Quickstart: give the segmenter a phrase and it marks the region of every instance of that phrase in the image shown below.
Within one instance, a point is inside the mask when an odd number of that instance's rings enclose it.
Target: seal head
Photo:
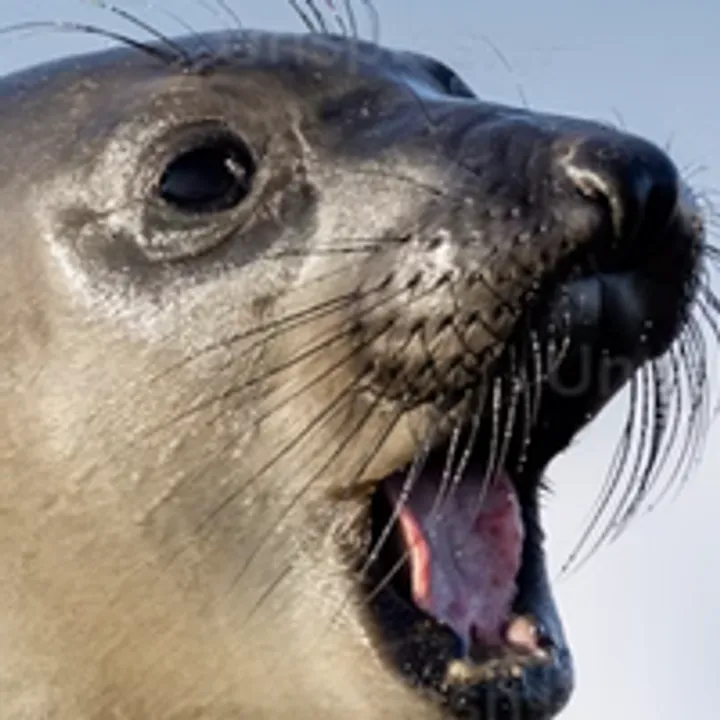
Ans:
[[[658,407],[672,396],[672,372],[700,378],[703,358],[686,359],[694,298],[708,292],[699,279],[707,248],[698,208],[667,155],[647,141],[594,122],[509,107],[479,99],[454,73],[434,60],[346,39],[247,32],[204,36],[214,55],[168,63],[135,48],[79,57],[9,77],[0,84],[1,186],[0,353],[5,370],[0,381],[0,545],[3,713],[5,718],[274,718],[541,720],[559,713],[573,689],[572,663],[546,574],[539,507],[544,468],[626,383],[654,377]],[[673,426],[657,421],[652,450],[657,456]]]

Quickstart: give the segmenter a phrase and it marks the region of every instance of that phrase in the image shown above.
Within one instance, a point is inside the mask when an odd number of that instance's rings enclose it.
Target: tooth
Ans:
[[[472,675],[471,667],[466,663],[460,660],[453,660],[447,667],[445,682],[448,684],[470,682]]]
[[[538,645],[538,633],[537,626],[534,620],[526,615],[518,615],[511,619],[507,626],[506,635],[506,641],[513,647],[532,655],[536,655],[540,653],[547,655]]]

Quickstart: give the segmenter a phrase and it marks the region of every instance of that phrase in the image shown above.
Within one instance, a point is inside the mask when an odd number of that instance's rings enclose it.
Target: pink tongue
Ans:
[[[473,639],[486,644],[501,644],[516,590],[516,578],[520,568],[524,530],[517,495],[507,474],[503,470],[486,487],[484,496],[480,498],[481,478],[464,477],[442,502],[437,502],[437,485],[424,478],[416,483],[399,516],[399,523],[410,557],[411,587],[414,601],[418,607],[452,628],[462,641],[467,652]],[[398,503],[404,478],[389,482],[391,499]]]

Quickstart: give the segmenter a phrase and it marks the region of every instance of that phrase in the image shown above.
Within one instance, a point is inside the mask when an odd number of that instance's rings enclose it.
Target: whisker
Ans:
[[[296,437],[289,445],[285,447],[269,461],[246,483],[241,487],[236,489],[217,506],[216,510],[209,515],[203,525],[205,525],[211,520],[239,495],[243,492],[256,481],[258,477],[264,474],[287,452],[295,447],[302,438]],[[356,387],[363,379],[362,374],[357,374],[351,387]],[[413,298],[413,302],[416,302],[432,291],[432,289]],[[316,418],[312,425],[307,427],[307,431],[313,428],[322,418]],[[387,331],[388,327],[383,327],[378,333],[379,336]],[[386,302],[391,298],[384,298],[382,302]],[[387,388],[383,389],[386,393]],[[409,342],[410,338],[406,341]]]
[[[322,13],[314,0],[305,0],[304,4],[305,4],[314,20],[315,24],[319,30],[319,32],[326,35],[330,34],[328,26]]]
[[[397,500],[394,504],[393,510],[390,517],[358,573],[360,578],[364,579],[368,571],[377,560],[404,508],[408,503],[410,494],[425,465],[436,438],[437,427],[436,425],[421,444],[419,450],[415,452],[413,459],[407,472]],[[374,592],[380,591],[376,588]]]
[[[198,46],[204,46],[206,52],[211,55],[215,55],[215,50],[207,38],[206,33],[200,32],[188,23],[180,16],[162,7],[158,7],[155,3],[150,0],[138,0],[149,10],[153,10],[160,13],[175,23],[196,40]],[[84,2],[96,5],[102,9],[112,12],[122,18],[136,25],[135,18],[128,13],[126,17],[119,12],[114,12],[110,6],[102,0],[100,4],[97,0],[83,0]],[[217,16],[216,10],[205,0],[196,0],[201,6]],[[165,35],[156,30],[156,32],[162,35],[164,42]],[[155,37],[155,33],[151,34]]]
[[[376,454],[382,447],[389,437],[402,417],[402,411],[397,411],[391,418],[384,432],[380,434],[377,440],[372,446],[365,461],[358,472],[356,472],[352,482],[356,482],[371,462]],[[325,631],[318,634],[318,642],[331,632],[342,613],[351,599],[351,594],[349,590],[343,598],[327,624]]]
[[[617,468],[622,468],[626,463],[632,449],[632,440],[635,424],[638,393],[637,382],[633,381],[630,384],[630,395],[628,416],[619,441],[614,454],[602,488],[595,503],[590,519],[585,530],[561,568],[561,575],[569,574],[571,567],[578,564],[578,558],[601,520],[617,486]]]
[[[87,24],[65,21],[26,21],[21,23],[0,27],[0,35],[6,35],[21,32],[39,30],[49,30],[59,32],[79,33],[88,35],[97,36],[116,42],[141,52],[152,59],[158,60],[167,66],[182,62],[189,65],[192,59],[183,51],[182,55],[166,52],[154,46],[136,40],[128,36],[100,27]]]
[[[380,395],[369,406],[327,459],[299,488],[292,496],[289,503],[285,506],[277,520],[278,524],[288,517],[292,511],[315,483],[342,454],[349,447],[351,442],[375,412],[382,399]],[[267,533],[251,552],[233,581],[231,585],[236,586],[241,580],[268,541],[273,533]],[[233,493],[216,509],[212,511],[207,521],[201,525],[200,529],[213,519],[238,497],[239,493]],[[330,406],[334,411],[341,409],[340,401],[352,396],[352,391],[356,385],[354,381]],[[319,422],[316,420],[309,426],[291,443],[295,446],[306,437],[310,429],[318,426]],[[374,458],[376,452],[369,453],[366,461],[355,476],[358,479],[367,468]],[[327,407],[320,416],[329,419],[333,414],[327,412]],[[256,474],[255,479],[265,472],[264,470]]]
[[[313,22],[311,18],[305,10],[300,5],[298,0],[288,0],[289,4],[296,13],[310,34],[318,33],[319,29]]]
[[[331,13],[340,32],[340,34],[346,37],[348,36],[348,29],[345,20],[337,8],[333,0],[325,0],[325,3]]]
[[[351,0],[344,0],[344,4],[346,16],[347,16],[350,28],[350,34],[353,39],[359,39],[359,31],[355,14],[353,9]]]
[[[370,344],[386,332],[387,328],[383,328],[360,346],[354,348],[312,378],[288,396],[269,408],[255,419],[256,424],[262,423],[280,411],[292,402],[324,381],[335,372],[340,369],[356,356],[364,347]],[[166,503],[180,488],[197,479],[197,476],[187,476],[182,482],[172,488],[171,493],[161,497],[156,504],[149,508],[144,517],[145,522],[158,510],[160,505]],[[237,444],[244,436],[233,438],[231,442],[224,447],[225,452],[230,449],[231,444]],[[235,394],[235,388],[231,388],[226,394],[225,400]],[[209,424],[214,424],[220,417],[220,413],[210,420]],[[275,462],[271,462],[260,474],[264,474]],[[222,410],[221,413],[230,412],[235,408]],[[357,379],[357,384],[362,383],[362,376]]]
[[[379,43],[380,39],[380,17],[373,0],[361,0],[361,3],[364,7],[370,20],[371,28],[370,38],[373,43]]]
[[[239,16],[236,11],[232,8],[226,0],[215,0],[216,4],[226,13],[235,26],[238,31],[241,31],[245,28]]]
[[[292,564],[288,563],[277,575],[273,581],[269,584],[253,606],[249,610],[244,620],[244,624],[246,627],[264,606],[278,589],[283,582],[289,578],[293,570]]]
[[[105,0],[83,0],[89,4],[94,5],[128,22],[149,35],[159,41],[179,58],[182,58],[187,65],[191,65],[193,61],[193,57],[186,51],[184,47],[135,15]]]

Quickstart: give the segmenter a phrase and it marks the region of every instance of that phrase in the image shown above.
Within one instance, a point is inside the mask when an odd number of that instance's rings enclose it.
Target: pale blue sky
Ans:
[[[506,102],[519,102],[519,85],[533,107],[613,120],[662,144],[672,139],[672,154],[682,168],[707,168],[693,176],[701,190],[720,189],[720,108],[717,97],[720,62],[720,4],[713,0],[495,0],[377,0],[385,43],[430,52],[455,67],[480,94]],[[705,461],[679,499],[665,502],[656,512],[636,523],[615,545],[603,549],[580,573],[557,584],[559,600],[576,659],[579,689],[564,717],[568,720],[715,720],[720,702],[716,647],[720,646],[720,564],[715,559],[720,550],[720,456],[720,432],[716,427],[710,439]],[[600,486],[622,416],[615,405],[551,471],[557,495],[548,505],[547,522],[553,565],[556,569],[579,535],[582,522]],[[0,66],[5,72],[36,61],[97,46],[97,42],[81,36],[44,33],[3,39]],[[77,20],[124,27],[81,0],[44,0],[32,6],[1,0],[0,26],[31,19]],[[197,28],[222,25],[207,8],[214,0],[125,0],[122,4],[168,32],[183,31],[161,12],[169,9]],[[300,24],[284,0],[228,0],[247,26],[278,29],[300,29]],[[509,72],[486,43],[487,38],[500,49],[513,68]]]

